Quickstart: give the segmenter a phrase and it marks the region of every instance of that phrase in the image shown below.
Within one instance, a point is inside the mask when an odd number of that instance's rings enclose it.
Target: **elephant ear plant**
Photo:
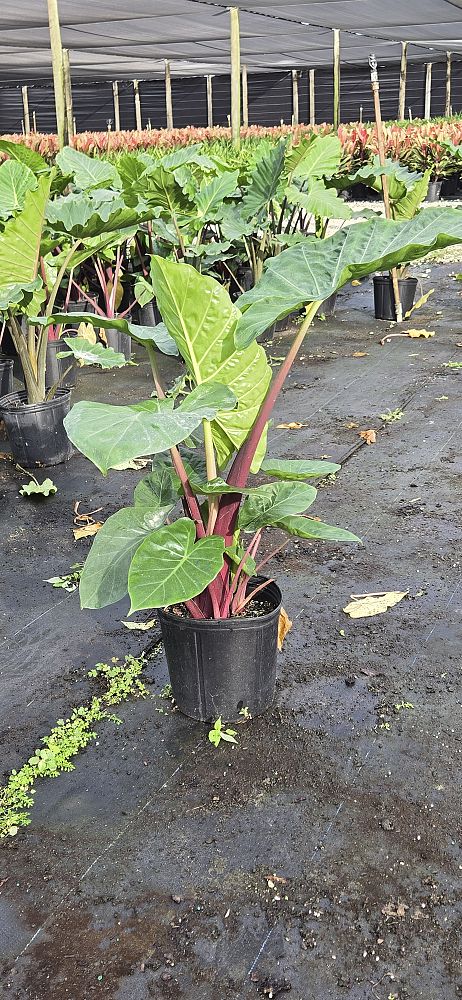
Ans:
[[[256,576],[271,556],[257,560],[263,530],[269,526],[294,537],[341,542],[359,541],[351,532],[328,525],[307,514],[317,492],[306,480],[338,469],[330,463],[265,459],[267,425],[276,400],[314,316],[323,299],[347,281],[403,259],[414,258],[437,246],[462,241],[462,213],[427,211],[424,218],[403,224],[379,220],[360,224],[323,241],[306,241],[272,259],[259,285],[234,305],[223,286],[187,265],[152,257],[151,279],[168,334],[185,362],[186,376],[167,394],[158,369],[155,348],[147,343],[157,395],[134,405],[120,406],[84,401],[76,404],[64,422],[71,441],[104,473],[122,462],[144,455],[154,456],[152,471],[136,487],[132,504],[111,516],[97,535],[81,576],[80,595],[83,608],[101,608],[130,594],[131,612],[159,607],[164,636],[173,690],[180,709],[197,718],[237,718],[243,706],[255,715],[271,702],[274,687],[277,620],[281,596],[275,585]],[[274,379],[257,336],[273,321],[302,305],[307,310],[299,331]],[[270,481],[252,485],[251,474],[261,470]],[[172,520],[178,499],[182,506],[182,515]],[[197,432],[202,426],[202,445],[197,448]]]

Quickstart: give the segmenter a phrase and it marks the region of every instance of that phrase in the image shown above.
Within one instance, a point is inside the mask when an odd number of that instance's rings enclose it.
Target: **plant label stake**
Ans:
[[[385,154],[379,88],[379,82],[377,68],[377,61],[375,55],[372,53],[369,58],[369,63],[371,74],[371,84],[373,96],[376,122],[379,158],[381,166],[385,167]],[[403,322],[402,308],[400,298],[397,271],[394,267],[390,272],[392,280],[397,321],[399,323]],[[383,199],[386,219],[391,219],[391,214],[388,185],[388,180],[384,172],[381,179],[382,185]]]

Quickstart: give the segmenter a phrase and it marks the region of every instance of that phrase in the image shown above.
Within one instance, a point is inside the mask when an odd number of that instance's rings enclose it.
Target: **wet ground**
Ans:
[[[275,709],[240,729],[237,747],[212,747],[206,729],[181,716],[157,695],[168,677],[162,654],[150,655],[145,678],[154,697],[122,706],[123,726],[101,725],[97,742],[77,759],[76,771],[38,786],[31,826],[0,847],[0,908],[1,996],[11,1000],[150,1000],[211,1000],[287,996],[295,1000],[455,1000],[462,995],[460,968],[460,737],[461,568],[461,372],[444,364],[462,358],[461,289],[448,266],[433,267],[430,283],[437,291],[410,325],[436,331],[432,340],[394,339],[382,348],[378,342],[389,326],[373,319],[370,283],[341,294],[335,319],[317,321],[277,407],[269,444],[273,457],[329,457],[344,463],[340,474],[320,490],[315,515],[359,533],[363,547],[292,542],[273,568],[294,626],[281,653]],[[6,459],[0,462],[3,551],[0,698],[2,771],[21,766],[56,719],[87,699],[92,689],[85,672],[96,662],[154,645],[157,633],[131,633],[121,625],[127,604],[99,612],[80,612],[77,599],[43,582],[84,557],[90,543],[72,538],[72,502],[79,499],[82,511],[102,507],[102,520],[128,501],[141,472],[113,472],[104,480],[84,458],[78,456],[52,473],[59,493],[39,508],[17,496],[22,477]],[[116,373],[80,372],[76,396],[122,402],[147,395],[150,390],[147,365]],[[351,594],[409,589],[409,597],[380,617],[352,621],[342,611]],[[283,355],[287,341],[282,336],[267,347],[273,359]],[[375,427],[378,442],[366,446],[358,431]],[[402,418],[384,425],[379,414],[401,408]],[[307,426],[290,431],[275,425],[294,420]]]

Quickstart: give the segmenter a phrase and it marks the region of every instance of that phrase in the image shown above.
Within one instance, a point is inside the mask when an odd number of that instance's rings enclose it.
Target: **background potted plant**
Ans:
[[[185,361],[186,377],[168,393],[160,378],[154,345],[147,341],[157,396],[128,407],[81,401],[67,415],[65,425],[72,442],[104,473],[119,463],[147,454],[155,456],[152,472],[137,485],[132,505],[110,516],[96,538],[82,573],[80,592],[82,607],[99,608],[130,595],[131,611],[159,608],[174,696],[182,710],[196,718],[236,718],[244,705],[253,715],[265,709],[272,699],[275,663],[275,639],[280,593],[265,580],[253,579],[267,563],[269,556],[257,562],[262,530],[269,525],[291,536],[340,541],[357,541],[350,532],[327,525],[306,514],[317,493],[306,479],[329,471],[325,463],[265,460],[267,424],[276,400],[321,301],[346,282],[454,242],[462,242],[462,220],[457,210],[428,210],[409,222],[375,220],[347,228],[324,240],[305,240],[270,260],[259,284],[234,304],[223,286],[190,266],[154,257],[151,263],[151,281],[169,338]],[[273,378],[263,350],[255,339],[277,318],[304,306],[306,314],[285,359]],[[246,633],[266,627],[270,634],[263,664]],[[250,477],[260,469],[271,481],[254,485]],[[191,448],[199,427],[202,431],[202,446]],[[172,522],[172,514],[179,499],[183,515]],[[226,650],[229,654],[226,669],[218,669]]]

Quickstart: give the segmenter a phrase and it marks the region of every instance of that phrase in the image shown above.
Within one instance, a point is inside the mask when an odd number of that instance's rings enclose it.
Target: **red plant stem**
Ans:
[[[251,594],[243,601],[243,603],[233,609],[234,613],[238,613],[240,611],[252,600],[253,600],[257,593],[267,587],[271,583],[275,581],[272,579],[266,580],[256,588],[252,590]]]
[[[256,566],[256,574],[261,570],[263,566],[267,564],[273,557],[287,546],[291,540],[290,536],[289,538],[285,539],[283,543],[271,552]]]
[[[83,289],[77,282],[74,278],[72,282],[79,292],[93,307],[95,313],[103,317],[104,317],[104,310],[99,307],[95,298],[91,298]]]
[[[227,593],[224,598],[221,605],[221,617],[225,618],[229,617],[229,608],[233,594],[236,592],[243,568],[248,558],[253,556],[259,543],[261,534],[261,529],[259,529],[252,538],[239,563],[232,582]]]
[[[201,619],[202,621],[206,617],[201,610],[195,601],[192,599],[184,602],[185,607],[188,609],[192,618],[197,620]]]
[[[235,458],[227,478],[228,485],[242,488],[246,485],[253,459],[262,434],[273,409],[276,400],[289,373],[312,320],[321,302],[312,303],[288,354],[270,386],[250,433]],[[222,535],[225,539],[225,545],[231,544],[241,500],[241,496],[237,494],[223,496],[214,530],[214,534]]]

